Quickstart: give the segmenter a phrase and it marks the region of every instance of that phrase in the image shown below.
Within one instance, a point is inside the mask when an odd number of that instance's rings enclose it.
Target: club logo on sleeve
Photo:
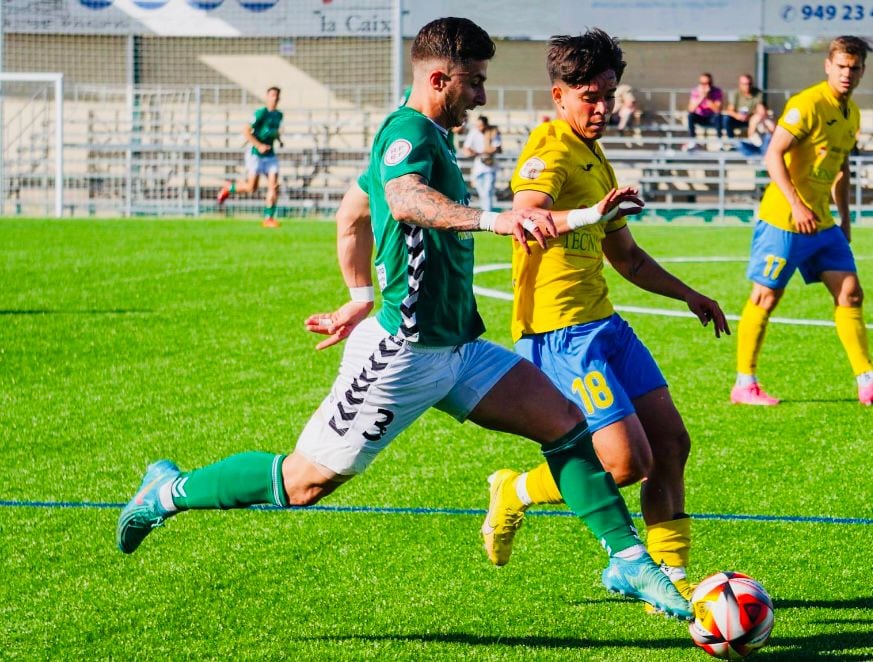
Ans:
[[[801,118],[801,114],[799,109],[795,108],[790,108],[785,114],[784,118],[784,122],[789,125],[796,125],[800,122]]]
[[[393,166],[398,164],[404,160],[411,152],[412,146],[410,142],[404,139],[396,139],[386,150],[383,159],[384,164],[388,166]]]
[[[519,176],[525,179],[533,180],[538,178],[546,168],[546,165],[544,161],[536,157],[531,157],[522,165],[519,171]]]

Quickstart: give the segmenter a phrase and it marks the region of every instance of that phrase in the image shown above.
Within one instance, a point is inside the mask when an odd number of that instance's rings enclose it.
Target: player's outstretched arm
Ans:
[[[602,245],[604,254],[614,268],[625,278],[642,289],[664,296],[684,301],[705,327],[712,321],[716,337],[720,337],[722,333],[730,335],[730,330],[724,313],[717,302],[697,292],[666,270],[641,248],[636,243],[627,226],[605,236]]]
[[[334,312],[313,314],[304,322],[308,331],[329,336],[315,347],[318,351],[343,341],[359,323],[368,316],[373,307],[374,293],[371,271],[371,263],[374,244],[369,207],[369,197],[355,182],[345,194],[336,215],[337,225],[337,251],[339,264],[345,283],[349,290],[351,300]]]
[[[565,234],[581,227],[598,223],[603,223],[622,217],[636,214],[642,211],[644,204],[643,200],[639,197],[639,190],[633,187],[624,187],[611,190],[598,204],[587,208],[557,211],[552,209],[553,201],[549,195],[539,191],[523,190],[516,193],[513,200],[514,209],[535,208],[551,211],[556,228],[559,234]]]
[[[473,231],[486,230],[502,235],[511,235],[527,248],[526,239],[530,236],[544,249],[547,239],[558,236],[550,211],[540,209],[515,209],[501,213],[487,212],[471,208],[453,201],[429,186],[419,174],[409,174],[390,180],[385,186],[385,198],[395,220],[435,229],[459,231]]]

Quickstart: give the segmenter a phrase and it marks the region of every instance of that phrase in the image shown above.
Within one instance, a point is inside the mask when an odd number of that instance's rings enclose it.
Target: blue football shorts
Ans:
[[[668,384],[650,352],[636,335],[628,323],[617,314],[604,319],[540,334],[525,335],[515,343],[516,352],[539,367],[569,400],[579,405],[593,432],[635,413],[633,400]]]
[[[821,273],[828,271],[856,272],[856,265],[848,242],[843,232],[837,225],[811,235],[807,235],[783,230],[759,219],[756,225],[752,241],[751,254],[746,275],[752,281],[772,289],[784,289],[798,268],[806,284],[819,282]]]

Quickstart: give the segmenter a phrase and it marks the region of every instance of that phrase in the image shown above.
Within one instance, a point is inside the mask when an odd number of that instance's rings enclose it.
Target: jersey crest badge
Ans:
[[[523,164],[519,170],[519,176],[525,179],[533,180],[538,178],[546,168],[546,165],[544,161],[536,157],[531,157]]]
[[[791,125],[795,125],[799,123],[801,119],[801,114],[799,109],[795,108],[790,108],[786,113],[784,117],[784,123]]]
[[[411,143],[407,140],[403,139],[396,139],[386,150],[383,159],[384,164],[388,166],[393,166],[398,164],[401,162],[410,154],[412,147]]]

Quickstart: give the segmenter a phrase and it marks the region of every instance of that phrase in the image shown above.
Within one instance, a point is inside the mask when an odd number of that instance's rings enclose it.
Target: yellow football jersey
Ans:
[[[794,186],[803,202],[814,211],[819,221],[818,229],[825,229],[835,224],[830,208],[832,199],[831,188],[846,158],[854,147],[860,126],[860,113],[858,107],[850,98],[844,106],[833,94],[826,80],[801,92],[789,99],[778,125],[791,133],[797,140],[784,157]],[[775,183],[771,182],[767,188],[761,202],[759,213],[761,219],[781,229],[796,232],[789,203]]]
[[[584,227],[549,241],[545,251],[534,241],[529,242],[532,253],[528,256],[520,245],[514,243],[512,271],[514,295],[512,322],[512,338],[517,341],[523,334],[547,332],[577,324],[606,318],[614,312],[608,297],[608,288],[602,273],[603,265],[602,241],[606,234],[624,227],[627,223],[623,218],[605,224],[601,223]],[[513,192],[536,191],[549,195],[553,201],[552,209],[558,211],[595,206],[617,184],[614,172],[597,143],[590,146],[581,140],[564,120],[555,120],[536,127],[531,133],[518,161],[511,183]]]

